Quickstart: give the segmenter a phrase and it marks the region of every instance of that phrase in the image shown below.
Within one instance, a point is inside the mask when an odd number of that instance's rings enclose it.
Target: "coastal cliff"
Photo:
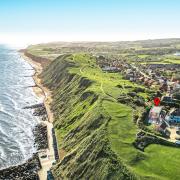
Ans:
[[[93,57],[85,54],[79,54],[77,55],[64,55],[57,58],[44,70],[41,76],[44,85],[48,87],[52,92],[53,101],[51,105],[54,116],[54,125],[58,141],[60,156],[60,161],[52,169],[55,179],[117,179],[135,179],[134,175],[132,174],[111,149],[107,134],[107,126],[111,117],[104,108],[103,102],[112,100],[108,99],[94,88],[98,85],[96,81],[83,76],[81,71],[85,71],[84,67],[89,68],[96,69],[95,60]]]
[[[142,83],[133,83],[124,76],[124,68],[119,72],[108,72],[103,69],[101,65],[104,65],[119,62],[119,66],[124,63],[128,68],[131,61],[130,56],[120,57],[117,61],[114,54],[106,59],[95,52],[89,53],[81,53],[88,52],[81,49],[81,44],[78,44],[78,50],[73,48],[76,44],[70,44],[68,48],[64,43],[56,44],[43,44],[31,46],[27,48],[27,52],[33,55],[33,61],[46,64],[43,68],[43,71],[38,76],[43,86],[50,90],[51,94],[51,100],[48,109],[50,108],[53,115],[53,123],[58,144],[58,149],[60,158],[51,169],[55,179],[151,179],[179,179],[178,169],[179,149],[168,144],[157,141],[153,137],[145,136],[144,139],[140,137],[141,141],[137,141],[140,129],[143,128],[152,132],[151,127],[143,126],[144,116],[143,118],[144,111],[143,102],[148,97],[154,97],[155,93],[153,90],[149,89]],[[98,52],[101,50],[95,46]],[[166,167],[161,165],[166,163]],[[88,43],[87,47],[91,46]],[[130,50],[129,55],[132,55]]]

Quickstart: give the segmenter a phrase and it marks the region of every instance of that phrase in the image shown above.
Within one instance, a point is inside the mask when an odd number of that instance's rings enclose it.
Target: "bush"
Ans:
[[[174,98],[178,100],[180,100],[180,90],[178,91],[173,94],[173,98]]]
[[[130,92],[126,94],[130,95],[129,96],[133,97],[137,96],[137,93],[135,92]]]
[[[144,88],[137,87],[135,88],[134,89],[134,90],[136,93],[143,92],[144,94],[145,90]]]

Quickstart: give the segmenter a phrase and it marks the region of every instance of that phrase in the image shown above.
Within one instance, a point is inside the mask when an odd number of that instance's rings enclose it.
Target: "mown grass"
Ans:
[[[159,145],[151,145],[145,149],[145,152],[141,152],[133,147],[132,143],[137,132],[137,128],[135,126],[132,121],[132,109],[127,106],[119,104],[112,102],[105,102],[104,105],[107,111],[111,115],[112,119],[109,123],[108,129],[108,133],[112,148],[125,163],[128,167],[132,171],[138,175],[142,179],[146,178],[153,179],[162,179],[175,180],[180,178],[180,172],[178,171],[179,167],[180,159],[180,150],[177,148],[168,147]]]
[[[158,145],[152,145],[148,147],[147,147],[144,154],[145,154],[146,158],[147,159],[143,160],[135,165],[134,167],[138,173],[140,173],[146,175],[151,175],[156,176],[160,179],[164,179],[173,180],[179,179],[180,177],[179,166],[180,168],[179,162],[180,156],[179,149],[177,148],[169,147]]]
[[[133,155],[132,152],[132,151],[136,151],[133,146],[132,143],[134,140],[135,136],[137,132],[137,128],[135,124],[133,124],[132,118],[133,112],[132,108],[128,107],[128,106],[113,102],[112,102],[107,101],[103,102],[103,105],[108,113],[109,113],[112,119],[111,120],[109,123],[108,130],[108,135],[111,142],[111,145],[112,149],[120,155],[119,157],[123,159],[124,162],[127,162],[127,159],[124,157],[128,156],[129,158]]]
[[[180,64],[180,59],[176,59],[170,58],[172,59],[168,58],[166,60],[165,58],[163,62],[165,63],[176,64]]]
[[[138,55],[138,57],[143,59],[150,56],[151,55]]]
[[[140,63],[142,64],[180,64],[180,59],[176,58],[172,56],[168,56],[166,57],[166,56],[157,61],[156,60],[152,61],[146,61]]]

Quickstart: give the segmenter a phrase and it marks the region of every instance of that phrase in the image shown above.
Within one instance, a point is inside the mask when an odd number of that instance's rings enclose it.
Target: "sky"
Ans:
[[[23,44],[30,44],[54,41],[117,41],[166,38],[180,38],[180,23],[178,22],[180,17],[180,0],[0,0],[0,43]]]

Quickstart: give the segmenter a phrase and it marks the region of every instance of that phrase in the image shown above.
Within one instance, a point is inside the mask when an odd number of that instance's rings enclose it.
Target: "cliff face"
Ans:
[[[106,111],[103,105],[103,101],[112,101],[103,95],[96,88],[97,82],[89,78],[83,77],[82,72],[86,66],[96,69],[95,61],[91,56],[87,55],[65,55],[59,57],[50,64],[44,71],[41,76],[44,84],[52,91],[53,97],[52,110],[54,114],[54,125],[58,141],[60,156],[60,161],[53,168],[53,174],[56,179],[136,179],[134,175],[130,172],[122,162],[111,149],[110,143],[108,137],[107,127],[111,117]]]
[[[41,64],[43,66],[41,67],[46,67],[49,63],[49,59],[38,56],[36,56],[30,53],[26,50],[25,50],[21,52],[25,53],[24,54],[24,55],[30,58],[34,61]]]

